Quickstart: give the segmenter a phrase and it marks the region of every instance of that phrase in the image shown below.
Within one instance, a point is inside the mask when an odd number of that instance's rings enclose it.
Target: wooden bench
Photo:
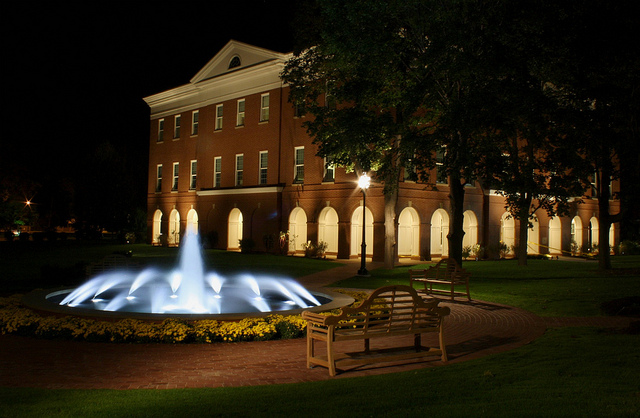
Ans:
[[[380,287],[357,307],[345,307],[336,315],[325,315],[304,311],[301,316],[307,321],[307,368],[316,365],[327,367],[331,376],[336,375],[336,362],[347,359],[357,363],[368,364],[378,362],[418,358],[428,356],[440,356],[443,362],[447,361],[443,330],[443,318],[450,313],[449,307],[438,307],[439,300],[423,301],[414,288],[404,285]],[[388,349],[374,351],[370,349],[370,339],[381,338],[407,335],[413,335],[413,345],[409,347],[394,347],[392,351]],[[341,353],[339,357],[336,356],[334,342],[349,340],[364,340],[364,351],[349,353]],[[438,348],[429,348],[422,346],[421,337],[422,333],[438,333]],[[326,355],[317,355],[314,344],[317,340],[326,343]]]
[[[469,283],[470,273],[460,267],[454,259],[450,258],[440,260],[435,266],[425,269],[417,270],[409,269],[410,282],[410,286],[414,288],[419,284],[423,285],[423,289],[416,289],[420,292],[424,292],[427,295],[437,295],[450,296],[452,301],[457,296],[466,296],[470,302]],[[465,292],[455,290],[455,286],[465,286]],[[446,289],[433,288],[433,285],[444,285]]]

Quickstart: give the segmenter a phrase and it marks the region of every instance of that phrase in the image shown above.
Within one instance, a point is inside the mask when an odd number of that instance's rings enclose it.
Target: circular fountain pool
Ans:
[[[212,318],[221,319],[233,319],[251,316],[262,316],[275,313],[284,314],[295,314],[305,310],[328,310],[348,304],[353,299],[333,292],[311,292],[292,279],[247,273],[224,276],[205,270],[197,234],[188,234],[181,248],[178,266],[170,271],[148,266],[142,271],[116,270],[97,275],[82,285],[74,289],[32,292],[24,298],[25,304],[35,309],[74,315],[87,315],[97,317],[149,319],[159,320],[169,317],[180,317],[190,319]]]

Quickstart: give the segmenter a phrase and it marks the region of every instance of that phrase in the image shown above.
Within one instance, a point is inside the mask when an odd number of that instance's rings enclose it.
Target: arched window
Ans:
[[[431,247],[430,252],[432,255],[444,257],[448,256],[448,240],[447,236],[449,231],[449,214],[443,209],[438,209],[433,213],[431,220]]]
[[[420,222],[418,213],[413,207],[407,207],[403,209],[398,218],[398,255],[406,257],[419,257],[419,234]]]
[[[175,246],[179,245],[180,237],[180,216],[179,212],[175,209],[173,209],[170,214],[169,221],[169,226],[168,245]]]
[[[302,251],[302,245],[307,242],[307,217],[305,211],[299,207],[295,207],[292,211],[289,217],[289,251],[291,252]]]
[[[158,208],[154,213],[153,223],[152,230],[152,244],[156,245],[161,243],[161,238],[162,232],[161,225],[163,213]]]
[[[358,206],[353,212],[351,220],[351,256],[359,256],[361,252],[363,220],[363,210],[362,206]],[[366,207],[365,215],[364,217],[365,233],[366,255],[373,255],[373,245],[374,241],[373,232],[374,234],[373,225],[373,216],[369,207]]]
[[[243,236],[243,217],[242,213],[239,209],[235,208],[230,211],[228,222],[228,241],[227,246],[229,250],[238,250],[240,247],[239,243]]]
[[[240,66],[241,65],[241,61],[239,56],[236,55],[230,60],[228,68],[229,69],[235,68]]]
[[[318,235],[318,240],[327,243],[326,253],[330,253],[337,254],[338,250],[338,215],[335,209],[331,207],[324,207],[319,216]]]

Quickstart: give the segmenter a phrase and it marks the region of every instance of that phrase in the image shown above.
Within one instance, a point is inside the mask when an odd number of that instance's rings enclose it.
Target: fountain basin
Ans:
[[[310,291],[322,304],[318,306],[265,312],[236,312],[213,314],[215,313],[159,313],[137,312],[105,311],[80,307],[72,307],[65,305],[60,305],[59,301],[68,295],[73,289],[62,288],[64,289],[35,290],[25,295],[22,300],[25,306],[42,313],[48,314],[87,317],[103,320],[118,320],[127,318],[151,321],[161,321],[168,318],[177,318],[192,321],[209,319],[223,321],[235,321],[250,317],[263,317],[276,314],[281,315],[297,315],[306,310],[317,312],[326,311],[343,307],[353,303],[354,299],[346,295],[328,290]]]

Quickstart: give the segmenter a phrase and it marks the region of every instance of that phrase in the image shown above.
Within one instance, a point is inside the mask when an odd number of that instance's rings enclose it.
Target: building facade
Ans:
[[[380,261],[384,256],[384,200],[381,185],[373,182],[367,193],[365,210],[356,175],[338,167],[328,167],[302,125],[305,119],[288,100],[288,88],[278,76],[290,56],[235,41],[231,41],[186,84],[145,98],[150,110],[148,209],[149,241],[156,245],[179,245],[180,237],[188,231],[199,231],[213,248],[238,250],[241,243],[266,251],[277,249],[282,235],[288,232],[288,252],[300,252],[304,243],[326,242],[327,254],[342,258],[358,257],[361,247],[362,228],[366,230],[367,254]],[[435,188],[426,189],[424,184],[406,181],[400,183],[397,211],[397,250],[399,256],[419,259],[446,256],[450,209],[447,183],[438,183]],[[559,254],[575,247],[586,248],[598,243],[597,201],[587,197],[574,204],[571,216],[549,218],[542,212],[529,232],[529,252]],[[482,244],[489,252],[501,242],[510,246],[517,243],[518,224],[505,211],[503,198],[476,185],[469,185],[465,192],[464,245]],[[611,229],[611,243],[617,238],[616,230]]]

